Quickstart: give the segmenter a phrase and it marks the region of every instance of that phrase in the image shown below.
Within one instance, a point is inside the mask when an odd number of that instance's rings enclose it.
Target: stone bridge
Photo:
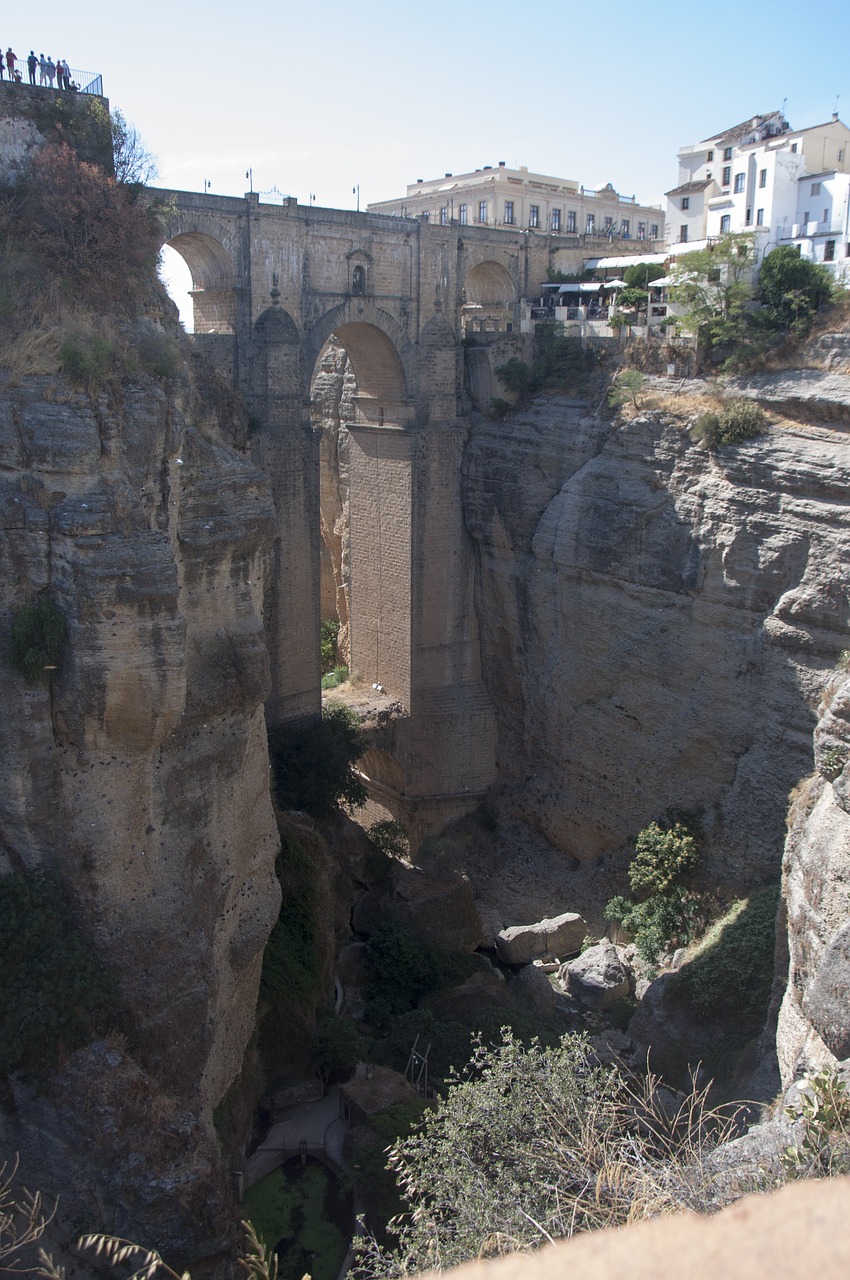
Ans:
[[[461,510],[461,467],[470,390],[487,404],[492,393],[491,366],[529,343],[526,299],[536,294],[556,251],[563,270],[571,242],[541,235],[301,206],[295,200],[263,205],[255,193],[237,198],[168,191],[173,206],[166,242],[181,254],[192,273],[196,344],[242,393],[251,410],[253,458],[270,477],[281,525],[276,570],[266,621],[274,678],[267,719],[273,724],[318,714],[320,699],[321,514],[319,433],[311,420],[311,390],[318,362],[332,337],[345,348],[356,384],[346,439],[348,502],[345,580],[351,668],[368,685],[380,684],[405,710],[376,735],[364,762],[372,794],[418,836],[474,806],[495,776],[495,725],[491,702],[481,678],[477,622],[473,604],[473,557]],[[465,362],[474,372],[475,388],[465,382]],[[475,361],[463,359],[472,343]]]

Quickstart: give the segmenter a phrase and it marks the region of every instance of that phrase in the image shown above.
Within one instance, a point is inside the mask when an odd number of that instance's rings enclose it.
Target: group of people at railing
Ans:
[[[52,58],[43,54],[37,56],[32,49],[25,59],[18,58],[9,45],[4,55],[0,45],[0,80],[6,78],[13,83],[22,84],[25,67],[29,85],[50,88],[54,88],[67,91],[79,91],[79,86],[72,80],[70,66],[64,58],[57,58],[55,63]]]

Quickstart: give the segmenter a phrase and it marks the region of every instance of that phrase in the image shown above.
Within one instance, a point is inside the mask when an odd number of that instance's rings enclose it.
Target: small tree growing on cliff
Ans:
[[[276,799],[282,809],[302,810],[318,818],[326,816],[338,803],[353,808],[361,807],[367,799],[366,787],[353,766],[365,749],[360,722],[355,713],[341,703],[331,702],[324,707],[321,721],[304,725],[276,727],[269,732],[269,752]]]

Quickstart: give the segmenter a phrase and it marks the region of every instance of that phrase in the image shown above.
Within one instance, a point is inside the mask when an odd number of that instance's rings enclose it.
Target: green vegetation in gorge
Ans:
[[[118,1005],[114,986],[72,915],[70,903],[58,877],[40,868],[27,873],[12,873],[0,877],[0,1074],[18,1072],[29,1078],[42,1075],[75,1049],[87,1044],[115,1024]]]
[[[328,815],[337,804],[354,808],[362,806],[366,799],[366,788],[354,769],[354,764],[364,750],[362,730],[357,715],[339,702],[330,702],[323,709],[321,722],[302,725],[290,725],[273,728],[269,733],[269,750],[275,795],[281,810],[302,810],[317,819]]]
[[[707,1208],[712,1187],[701,1169],[706,1155],[728,1134],[730,1120],[706,1109],[704,1096],[693,1094],[675,1115],[665,1114],[653,1081],[631,1081],[613,1068],[601,1067],[585,1037],[573,1035],[552,1046],[523,1045],[509,1031],[496,1048],[478,1044],[466,1069],[452,1076],[447,1091],[412,1134],[391,1147],[389,1163],[398,1180],[406,1212],[390,1228],[395,1243],[389,1249],[373,1238],[357,1241],[355,1276],[403,1277],[438,1267],[444,1269],[474,1259],[534,1248],[554,1239],[679,1209]]]
[[[581,339],[563,336],[562,325],[554,321],[547,321],[536,326],[534,359],[531,366],[515,356],[496,369],[496,374],[506,389],[520,396],[534,394],[542,390],[579,390],[586,386],[588,378],[598,362],[598,354],[595,348],[583,344]]]
[[[665,950],[686,945],[704,929],[708,920],[708,905],[704,899],[681,882],[695,869],[699,860],[700,830],[692,818],[671,811],[665,819],[650,824],[640,832],[635,842],[635,854],[628,871],[632,899],[617,896],[610,900],[605,909],[605,919],[616,921],[633,937],[639,953],[648,963],[653,964]]]
[[[766,414],[753,400],[737,398],[732,400],[717,413],[711,412],[700,415],[691,432],[691,438],[712,452],[721,446],[736,445],[758,436],[766,429],[768,421]]]
[[[13,615],[8,646],[8,663],[31,685],[48,680],[50,673],[59,663],[66,636],[65,619],[60,609],[49,597],[43,596],[34,603],[23,606]]]

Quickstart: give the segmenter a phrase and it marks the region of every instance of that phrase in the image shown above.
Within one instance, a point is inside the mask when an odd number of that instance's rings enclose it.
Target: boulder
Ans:
[[[557,998],[556,993],[542,968],[534,964],[523,967],[509,985],[508,990],[515,1003],[522,1009],[529,1009],[538,1014],[551,1017],[557,1010]]]
[[[531,925],[516,925],[499,931],[495,940],[497,953],[504,963],[514,965],[526,965],[537,957],[570,955],[578,951],[589,927],[578,913],[568,912],[553,918],[547,918]]]
[[[591,947],[576,959],[562,966],[559,976],[567,991],[589,1008],[595,1010],[605,1009],[631,991],[632,973],[627,969],[614,945],[606,940]]]

